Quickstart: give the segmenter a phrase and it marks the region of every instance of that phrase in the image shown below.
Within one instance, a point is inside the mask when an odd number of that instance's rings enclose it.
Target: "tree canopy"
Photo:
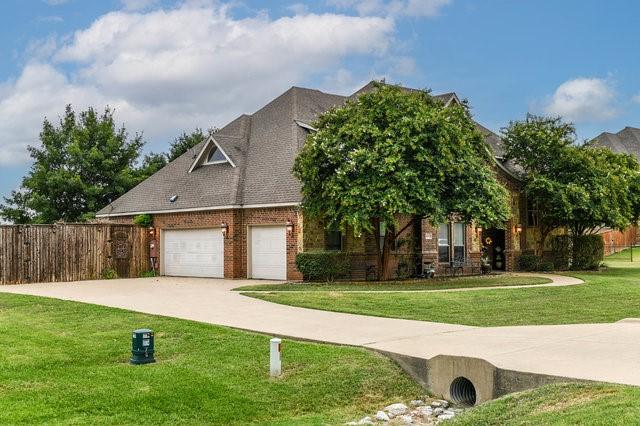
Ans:
[[[424,91],[407,91],[395,86],[379,84],[376,89],[325,113],[314,124],[318,131],[310,134],[294,165],[294,173],[302,183],[303,207],[309,214],[319,217],[330,227],[345,229],[350,228],[357,234],[367,232],[379,236],[385,224],[394,227],[398,215],[405,214],[428,218],[433,224],[445,223],[454,214],[458,221],[467,222],[476,221],[486,226],[503,226],[510,215],[507,190],[497,181],[492,154],[471,118],[467,106],[454,104],[447,106]],[[379,253],[379,268],[386,269],[386,252],[392,240],[386,237]]]
[[[541,236],[538,248],[540,253],[549,232],[560,227],[566,227],[576,235],[588,234],[604,227],[624,229],[637,219],[639,211],[640,195],[637,189],[640,184],[640,165],[631,155],[614,153],[608,149],[589,145],[577,146],[574,127],[557,117],[552,118],[528,115],[525,120],[513,122],[502,131],[507,158],[514,160],[522,169],[520,174],[524,184],[524,191],[540,212],[539,223]]]
[[[84,221],[95,216],[95,212],[159,170],[205,138],[203,131],[198,128],[191,133],[184,132],[172,142],[167,153],[148,153],[139,161],[144,143],[139,133],[130,138],[125,128],[116,126],[113,111],[107,107],[101,115],[92,107],[77,115],[69,104],[57,126],[45,118],[40,136],[40,145],[28,147],[33,164],[28,174],[23,179],[20,189],[12,192],[0,207],[0,217],[10,222],[19,224],[32,223],[51,223],[57,221],[73,222]]]
[[[57,126],[45,119],[40,136],[41,145],[28,147],[33,163],[27,176],[23,178],[21,188],[5,200],[7,204],[0,207],[0,213],[5,219],[18,223],[49,223],[60,220],[71,222],[86,220],[98,210],[140,181],[133,167],[143,145],[141,134],[130,139],[124,127],[116,128],[112,111],[108,107],[101,115],[91,108],[77,115],[69,105]]]

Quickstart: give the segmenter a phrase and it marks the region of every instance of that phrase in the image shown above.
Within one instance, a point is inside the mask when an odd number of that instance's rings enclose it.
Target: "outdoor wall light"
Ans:
[[[518,223],[518,225],[517,223],[515,227],[515,231],[518,235],[519,234],[521,233],[523,229],[522,224]]]
[[[228,231],[228,224],[226,222],[222,222],[221,225],[222,234],[224,238],[226,238]]]
[[[155,234],[155,229],[154,227],[150,227],[149,226],[148,231],[150,238],[154,238]]]
[[[293,222],[292,224],[291,220],[287,220],[286,225],[287,234],[290,235],[292,235],[294,227]]]

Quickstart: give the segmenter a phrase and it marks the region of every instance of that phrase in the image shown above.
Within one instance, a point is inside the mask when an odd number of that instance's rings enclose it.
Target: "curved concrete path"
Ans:
[[[0,286],[0,292],[26,294],[90,303],[217,324],[275,335],[318,341],[359,346],[427,359],[441,354],[482,358],[498,367],[505,369],[574,378],[640,385],[640,322],[630,321],[608,324],[502,327],[488,328],[347,314],[285,306],[243,296],[231,289],[251,282],[224,280],[177,278],[157,278]]]
[[[551,282],[542,284],[512,285],[477,287],[442,289],[425,290],[427,289],[417,290],[336,290],[337,292],[352,293],[374,293],[378,294],[383,293],[424,293],[447,292],[464,292],[471,291],[494,290],[519,289],[527,288],[556,287],[568,286],[584,284],[583,280],[574,277],[554,274],[515,273],[509,275],[520,276],[539,277],[552,280]],[[296,293],[327,291],[325,290],[295,290]],[[291,290],[268,290],[268,292],[277,293],[291,292]],[[246,293],[259,292],[255,290],[242,290]],[[298,285],[304,286],[304,282]]]

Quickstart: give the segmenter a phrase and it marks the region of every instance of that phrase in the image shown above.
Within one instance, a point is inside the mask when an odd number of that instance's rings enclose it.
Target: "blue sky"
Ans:
[[[26,145],[35,143],[44,116],[55,120],[69,102],[77,108],[114,106],[118,118],[131,133],[144,132],[148,150],[163,151],[175,135],[195,127],[221,126],[241,113],[251,112],[294,84],[347,94],[375,77],[414,87],[431,88],[435,92],[454,91],[470,101],[476,119],[496,132],[511,120],[523,118],[527,112],[561,115],[576,124],[580,139],[593,137],[603,131],[617,131],[628,125],[640,128],[640,58],[638,54],[640,3],[627,1],[571,0],[556,1],[470,0],[342,0],[310,1],[119,0],[103,1],[59,0],[3,0],[0,9],[0,196],[16,188],[29,166]]]

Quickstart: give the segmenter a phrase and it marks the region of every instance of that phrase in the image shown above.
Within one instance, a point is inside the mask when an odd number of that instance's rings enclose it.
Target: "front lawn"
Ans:
[[[393,402],[410,400],[424,393],[402,370],[389,360],[363,349],[289,341],[283,344],[283,377],[273,380],[268,378],[268,359],[269,336],[239,331],[217,326],[90,305],[36,297],[2,294],[0,302],[0,424],[33,423],[76,424],[244,424],[255,422],[262,424],[342,424]],[[156,331],[157,363],[143,366],[129,366],[131,330],[147,326]]]
[[[408,293],[354,293],[334,291],[301,292],[245,293],[250,296],[277,303],[327,310],[379,316],[482,326],[496,326],[614,322],[627,317],[640,317],[640,263],[622,262],[612,262],[608,258],[609,270],[602,272],[584,272],[572,274],[584,280],[586,284],[576,286],[494,290],[484,290],[468,292]]]
[[[604,384],[562,384],[560,385],[551,385],[528,391],[509,395],[484,404],[466,412],[451,422],[451,426],[506,425],[626,425],[637,424],[640,417],[640,388],[636,387]]]
[[[233,289],[239,291],[415,291],[448,289],[481,287],[504,286],[534,285],[552,282],[548,278],[529,276],[504,274],[506,275],[495,275],[449,278],[441,278],[426,280],[415,280],[380,282],[348,282],[318,283],[296,283],[255,285],[245,286]]]

